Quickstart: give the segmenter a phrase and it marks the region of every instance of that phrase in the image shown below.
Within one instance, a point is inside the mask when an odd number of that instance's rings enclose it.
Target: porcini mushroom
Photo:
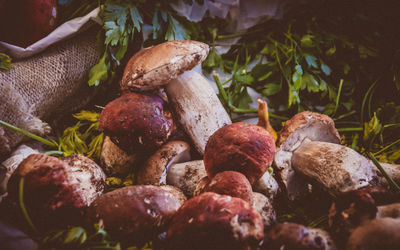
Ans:
[[[310,141],[304,142],[294,151],[291,159],[293,168],[298,172],[306,176],[315,181],[334,197],[343,193],[370,185],[374,185],[378,184],[378,179],[374,165],[367,159],[352,149],[341,145],[327,142]]]
[[[66,162],[54,157],[40,154],[32,154],[22,161],[10,178],[8,185],[9,198],[14,201],[18,201],[21,184],[23,187],[24,199],[24,203],[35,225],[43,229],[48,229],[56,227],[54,226],[67,225],[77,223],[82,219],[83,209],[88,206],[90,201],[96,194],[92,193],[92,190],[96,192],[96,187],[91,188],[87,188],[85,193],[82,189],[76,174]]]
[[[121,89],[134,91],[138,90],[143,91],[155,89],[159,86],[167,84],[171,80],[176,78],[184,72],[190,70],[203,61],[204,61],[207,56],[209,51],[209,47],[207,44],[196,41],[184,40],[177,40],[162,43],[155,46],[143,49],[134,55],[128,62],[125,68],[121,84]]]
[[[264,129],[258,126],[244,122],[237,122],[223,127],[216,131],[210,138],[207,143],[204,156],[204,163],[209,178],[212,179],[217,173],[230,170],[243,173],[252,184],[256,182],[267,170],[271,164],[275,153],[275,143],[273,137]]]
[[[253,202],[253,195],[252,188],[247,178],[242,174],[238,172],[234,171],[222,171],[224,172],[217,173],[210,181],[202,191],[203,192],[213,192],[224,195],[229,195],[233,197],[241,198],[242,199],[250,204],[254,203]]]
[[[154,151],[167,141],[173,130],[173,122],[172,115],[167,107],[165,102],[158,96],[150,94],[141,94],[140,93],[127,93],[107,104],[101,113],[99,119],[100,127],[106,135],[110,136],[111,140],[128,153],[138,151],[144,152],[147,151]]]
[[[101,223],[106,231],[115,239],[127,244],[134,244],[140,246],[155,237],[164,230],[171,217],[172,217],[181,205],[180,201],[172,194],[157,186],[145,185],[137,185],[135,186],[129,186],[106,193],[96,199],[90,206],[87,213],[88,217],[88,222],[91,226],[95,223]]]
[[[340,137],[336,129],[333,121],[330,117],[325,115],[307,111],[297,114],[287,121],[279,134],[277,142],[277,150],[274,159],[274,165],[278,177],[290,200],[294,200],[309,192],[308,183],[303,176],[295,172],[292,166],[292,154],[301,144],[306,139],[313,141],[320,141],[336,143],[340,144]]]
[[[166,91],[170,103],[178,122],[181,124],[185,131],[191,139],[195,147],[200,154],[203,155],[207,141],[214,132],[220,128],[231,123],[230,118],[218,98],[214,90],[206,79],[196,72],[194,71],[188,71],[181,75],[177,78],[172,80],[166,87]]]
[[[279,185],[275,179],[269,171],[266,171],[261,178],[256,181],[252,186],[253,190],[253,191],[261,193],[267,197],[271,199],[273,199],[277,194],[279,189]]]
[[[188,197],[192,197],[195,189],[197,185],[203,177],[207,176],[205,169],[203,160],[196,160],[194,161],[190,161],[181,163],[177,163],[173,164],[168,168],[167,175],[167,184],[175,186],[182,190],[183,193]]]
[[[291,223],[287,222],[285,223],[280,223],[275,225],[266,232],[264,241],[262,249],[281,250],[279,249],[301,250],[318,249],[333,250],[337,249],[333,241],[327,232],[323,230],[316,228],[309,228],[299,224]]]
[[[206,192],[187,201],[178,211],[172,219],[167,234],[167,249],[172,249],[176,250],[183,249],[201,249],[220,250],[227,249],[231,250],[240,249],[256,249],[262,241],[264,234],[264,229],[261,216],[252,208],[250,204],[238,198],[209,192]]]
[[[120,148],[114,143],[111,140],[109,136],[106,136],[103,142],[100,158],[100,162],[105,172],[109,175],[126,175],[133,171],[135,162],[139,162],[140,153],[133,153],[129,154]]]
[[[137,174],[137,180],[138,184],[142,184],[161,185],[166,184],[166,179],[167,171],[170,165],[174,163],[185,162],[190,160],[190,146],[186,142],[182,141],[171,141],[165,144],[152,155],[140,168]]]
[[[263,220],[264,226],[266,228],[272,225],[276,220],[276,213],[271,201],[266,196],[262,194],[257,192],[253,192],[252,195],[252,207],[261,215]]]

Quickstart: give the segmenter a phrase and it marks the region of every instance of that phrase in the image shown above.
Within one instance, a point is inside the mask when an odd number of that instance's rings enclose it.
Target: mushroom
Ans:
[[[161,185],[160,188],[173,194],[175,197],[180,203],[182,205],[186,202],[187,198],[184,194],[179,188],[169,185]]]
[[[79,183],[81,189],[87,199],[88,205],[96,198],[102,194],[105,188],[106,184],[106,177],[101,167],[97,165],[94,161],[87,157],[83,155],[71,155],[61,159],[68,164],[75,177]]]
[[[172,249],[176,250],[183,249],[213,249],[217,250],[230,249],[256,249],[260,244],[264,235],[264,231],[263,222],[261,216],[252,208],[250,204],[238,198],[209,192],[206,192],[187,201],[177,212],[173,217],[167,232],[167,249]]]
[[[257,192],[253,192],[252,194],[252,198],[253,202],[252,203],[252,207],[261,215],[263,220],[264,228],[266,228],[272,225],[276,220],[276,213],[274,208],[269,198],[262,194]]]
[[[316,228],[309,228],[299,224],[291,223],[288,222],[275,225],[266,232],[264,240],[263,249],[274,250],[286,249],[291,250],[303,250],[316,249],[335,250],[337,249],[333,241],[327,232],[323,230]]]
[[[380,164],[385,171],[395,183],[400,183],[400,165],[398,164],[393,164],[380,162]],[[381,185],[388,186],[390,185],[385,177],[379,172],[378,173],[379,182]]]
[[[181,205],[181,203],[174,195],[169,192],[164,190],[160,187],[148,185],[137,185],[120,188],[102,195],[95,200],[89,207],[87,213],[89,226],[95,223],[99,223],[110,235],[114,239],[128,245],[132,244],[140,246],[155,237],[166,229],[166,226],[170,219],[176,212]]]
[[[229,195],[233,197],[241,198],[242,199],[250,204],[254,203],[253,202],[253,195],[252,188],[249,182],[246,177],[242,174],[238,172],[234,171],[226,171],[217,173],[205,187],[201,192],[213,192],[224,195]]]
[[[378,184],[378,179],[374,165],[364,157],[351,148],[336,144],[327,142],[312,141],[308,141],[302,143],[293,153],[291,160],[293,168],[298,172],[308,177],[320,185],[333,196],[336,196],[343,193],[361,188],[366,186]]]
[[[146,152],[155,150],[165,143],[172,132],[173,128],[173,122],[172,115],[168,109],[165,102],[159,97],[151,94],[125,93],[125,94],[107,104],[101,113],[99,119],[100,127],[106,135],[110,136],[111,140],[121,148],[129,153],[137,151]]]
[[[100,158],[100,163],[104,170],[108,175],[126,175],[132,172],[135,163],[139,162],[140,154],[129,154],[123,150],[118,147],[117,145],[112,142],[109,136],[106,136],[103,142]]]
[[[297,114],[285,123],[278,137],[277,144],[277,150],[274,159],[274,165],[278,177],[281,183],[283,188],[287,194],[289,200],[294,200],[298,199],[309,192],[309,188],[308,183],[305,178],[298,173],[295,172],[292,166],[292,154],[301,144],[306,139],[313,141],[322,141],[336,143],[340,144],[340,137],[335,127],[332,119],[328,116],[321,114],[306,111]]]
[[[200,42],[187,40],[176,40],[162,43],[152,47],[144,49],[135,54],[128,62],[125,68],[121,84],[121,90],[142,91],[151,90],[166,84],[171,80],[176,78],[185,71],[190,70],[206,59],[209,51],[209,45]]]
[[[194,191],[193,192],[193,196],[197,196],[203,193],[204,193],[205,188],[207,187],[210,182],[210,178],[209,180],[208,176],[206,176],[201,179],[200,180],[196,186]]]
[[[370,221],[366,223],[355,229],[353,233],[349,237],[346,248],[348,250],[356,250],[360,249],[371,250],[383,250],[399,249],[400,245],[400,220],[392,218],[378,218]]]
[[[161,185],[166,184],[166,179],[167,171],[170,165],[174,163],[184,162],[190,160],[190,146],[186,142],[182,141],[171,141],[165,144],[152,155],[144,164],[139,170],[137,174],[137,180],[138,184],[142,184]]]
[[[184,194],[188,197],[192,197],[195,189],[201,178],[207,176],[205,169],[203,160],[196,160],[192,161],[172,164],[168,169],[167,174],[167,184],[172,185],[182,190]]]
[[[394,203],[392,204],[385,205],[379,206],[377,207],[377,211],[376,218],[380,218],[389,217],[397,219],[400,219],[400,203]]]
[[[253,190],[253,191],[261,193],[267,197],[271,199],[272,199],[277,195],[279,187],[278,183],[269,171],[266,171],[261,178],[256,181],[252,186]]]
[[[214,133],[210,138],[207,143],[204,156],[204,162],[208,177],[212,179],[217,173],[230,170],[243,173],[248,179],[251,184],[254,184],[267,170],[271,164],[275,153],[275,143],[271,135],[264,129],[258,126],[244,122],[238,122],[221,128]]]
[[[90,200],[95,194],[91,193],[90,190],[96,190],[96,187],[86,189],[86,192],[82,189],[79,182],[77,173],[72,170],[70,165],[66,162],[54,157],[40,154],[32,154],[21,162],[9,180],[8,187],[9,198],[15,202],[19,201],[19,193],[21,186],[23,187],[24,201],[25,206],[35,225],[43,229],[47,229],[62,225],[68,225],[78,223],[82,218],[84,208],[89,205]]]
[[[214,90],[206,79],[196,72],[194,71],[188,71],[171,81],[166,87],[166,92],[170,103],[178,122],[181,124],[185,131],[191,139],[197,151],[202,155],[204,154],[205,147],[208,140],[213,133],[220,128],[228,124],[232,124],[229,116],[219,100]]]

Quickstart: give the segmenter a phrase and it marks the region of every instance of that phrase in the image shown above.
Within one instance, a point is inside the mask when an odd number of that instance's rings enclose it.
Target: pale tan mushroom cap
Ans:
[[[163,43],[140,51],[133,56],[126,65],[121,83],[121,90],[137,90],[144,91],[154,89],[159,86],[167,84],[171,80],[176,78],[184,72],[190,70],[203,61],[204,61],[208,54],[209,50],[209,46],[206,44],[201,42],[188,40],[177,40]]]

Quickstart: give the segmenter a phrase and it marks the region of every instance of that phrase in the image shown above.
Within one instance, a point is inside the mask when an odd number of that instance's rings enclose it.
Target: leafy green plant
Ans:
[[[8,70],[12,67],[11,62],[12,58],[7,55],[8,54],[0,53],[0,70]]]

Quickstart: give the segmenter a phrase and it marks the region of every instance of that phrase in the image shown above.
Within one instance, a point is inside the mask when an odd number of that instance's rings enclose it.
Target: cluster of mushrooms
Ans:
[[[142,50],[131,58],[126,67],[121,84],[122,96],[107,104],[100,115],[100,127],[107,137],[103,144],[100,165],[79,154],[60,159],[42,154],[32,154],[20,163],[8,181],[8,199],[17,203],[21,186],[24,190],[24,203],[35,225],[40,228],[49,229],[62,225],[98,224],[123,245],[142,245],[150,240],[156,249],[395,249],[400,247],[400,196],[385,189],[388,184],[370,161],[355,151],[340,144],[340,137],[331,118],[325,115],[309,112],[299,113],[286,122],[276,141],[266,127],[243,122],[232,123],[208,81],[192,69],[206,58],[209,49],[206,44],[193,41],[172,41]],[[329,211],[329,227],[327,231],[293,223],[278,223],[275,207],[276,197],[282,196],[291,201],[309,199],[316,190],[332,197],[333,202]],[[106,175],[126,174],[135,171],[136,184],[104,193]],[[385,169],[395,181],[399,181],[399,166],[384,164]],[[272,164],[275,176],[268,171]]]

